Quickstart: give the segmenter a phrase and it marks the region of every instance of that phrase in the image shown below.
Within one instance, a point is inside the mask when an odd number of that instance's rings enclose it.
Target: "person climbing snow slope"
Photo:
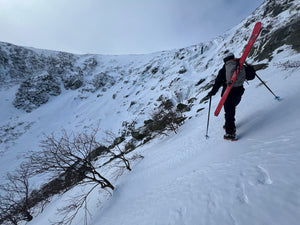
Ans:
[[[245,90],[243,84],[245,80],[253,80],[255,77],[255,71],[252,65],[244,65],[241,69],[236,80],[233,85],[233,87],[230,92],[224,104],[225,118],[225,124],[223,127],[227,133],[224,135],[224,139],[228,140],[237,141],[236,131],[235,120],[236,107],[240,102],[243,94]],[[207,96],[210,97],[215,95],[218,91],[221,86],[223,87],[221,95],[222,96],[226,88],[229,83],[234,71],[239,65],[239,59],[235,58],[233,53],[226,51],[226,54],[223,60],[224,61],[224,65],[219,71],[216,79],[212,89]]]

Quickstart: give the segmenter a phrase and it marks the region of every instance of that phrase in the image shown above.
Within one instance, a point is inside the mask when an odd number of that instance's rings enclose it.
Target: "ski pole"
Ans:
[[[209,122],[210,116],[211,102],[211,95],[209,101],[209,106],[208,117],[207,124],[206,135],[205,136],[207,140],[209,138],[208,134]]]
[[[273,92],[266,84],[256,73],[255,75],[265,86],[275,97],[275,100],[280,100],[280,97],[275,95]]]

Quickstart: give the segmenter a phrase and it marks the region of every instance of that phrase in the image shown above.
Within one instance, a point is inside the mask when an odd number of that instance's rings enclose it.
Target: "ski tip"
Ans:
[[[262,23],[260,21],[258,22],[254,25],[254,29],[256,29],[260,30],[262,26]]]

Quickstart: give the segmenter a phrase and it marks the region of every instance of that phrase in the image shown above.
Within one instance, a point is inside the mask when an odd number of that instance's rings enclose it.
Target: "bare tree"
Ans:
[[[87,203],[87,198],[96,187],[100,187],[110,193],[109,190],[114,190],[114,187],[109,180],[102,175],[99,171],[100,166],[97,166],[96,162],[98,157],[108,153],[108,149],[97,141],[96,137],[99,127],[98,127],[89,133],[86,132],[78,134],[73,133],[69,134],[64,130],[62,132],[62,136],[57,137],[53,134],[49,135],[45,135],[45,139],[41,141],[41,150],[34,153],[29,157],[32,170],[34,174],[49,173],[53,176],[53,180],[43,187],[43,193],[47,192],[58,193],[59,190],[64,191],[76,185],[82,185],[86,187],[80,194],[75,195],[66,207],[59,209],[59,212],[64,215],[61,221],[54,223],[59,225],[66,224],[71,224],[73,220],[82,208],[87,216],[88,212]],[[53,189],[58,189],[58,191],[53,191]]]
[[[117,162],[114,166],[119,165],[119,167],[124,167],[124,166],[120,166],[120,164],[125,165],[125,167],[127,170],[131,171],[130,162],[127,158],[126,156],[126,152],[127,154],[125,147],[123,150],[120,146],[119,143],[115,141],[117,138],[117,137],[113,132],[109,131],[105,131],[106,136],[105,141],[107,143],[111,146],[109,146],[109,151],[108,156],[112,157],[113,160],[121,160]]]
[[[119,171],[119,167],[125,168],[131,171],[130,160],[126,158],[127,152],[120,147],[119,143],[106,147],[100,144],[96,139],[97,134],[99,127],[89,133],[85,132],[80,134],[68,133],[62,129],[62,135],[58,137],[53,134],[49,135],[44,135],[44,139],[41,142],[41,150],[35,152],[29,157],[29,162],[25,163],[16,171],[7,175],[7,184],[0,186],[1,190],[5,194],[0,196],[0,224],[4,223],[17,225],[18,221],[25,220],[30,221],[32,218],[31,211],[33,207],[44,201],[48,201],[50,197],[61,192],[69,189],[76,185],[80,185],[85,188],[80,192],[76,194],[64,208],[59,209],[59,212],[63,214],[62,219],[54,224],[61,225],[69,225],[82,209],[85,214],[85,224],[87,224],[87,218],[89,214],[87,204],[87,200],[91,193],[98,187],[105,190],[110,194],[114,187],[110,181],[101,174],[100,169],[106,165],[110,168],[115,167]],[[29,178],[39,174],[51,174],[51,181],[41,186],[40,190],[31,190],[29,184]],[[115,141],[115,135],[110,132],[106,132],[107,138],[110,139],[111,143]],[[101,165],[96,161],[100,157],[108,162]],[[135,154],[134,161],[138,158]],[[106,157],[110,157],[109,161]]]
[[[31,190],[29,184],[29,179],[31,175],[30,169],[27,165],[23,164],[13,173],[8,173],[6,177],[7,183],[0,185],[0,190],[2,194],[0,197],[0,211],[1,209],[0,224],[4,221],[8,222],[12,224],[17,224],[17,221],[24,220],[29,221],[33,218],[31,214],[30,209],[32,206],[30,200],[30,196]]]
[[[87,225],[88,217],[90,213],[88,209],[87,202],[89,196],[94,190],[98,185],[99,184],[95,184],[90,187],[89,187],[87,192],[83,192],[74,197],[69,199],[69,203],[65,207],[61,208],[58,210],[59,214],[60,214],[64,215],[62,219],[60,221],[52,223],[55,225],[71,225],[71,224],[74,219],[78,214],[81,209],[84,211],[84,225]],[[84,186],[88,184],[83,184]]]
[[[95,161],[98,156],[104,153],[106,148],[102,146],[96,139],[96,135],[98,131],[98,127],[90,133],[74,134],[69,135],[65,130],[62,131],[63,135],[58,138],[53,134],[49,136],[45,135],[45,139],[41,143],[42,150],[34,153],[30,157],[30,163],[36,174],[41,173],[52,173],[53,177],[59,177],[65,180],[66,183],[73,185],[83,180],[86,182],[98,183],[103,189],[108,188],[114,191],[114,186],[102,175],[98,171],[95,165]]]
[[[12,196],[5,195],[5,196],[0,195],[0,224],[9,224],[18,225],[17,223],[19,220],[19,215],[15,215],[14,213],[16,210],[16,208],[14,204],[12,204],[11,197]]]

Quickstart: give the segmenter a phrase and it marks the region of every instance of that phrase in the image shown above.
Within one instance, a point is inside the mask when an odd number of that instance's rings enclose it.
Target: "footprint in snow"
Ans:
[[[237,193],[237,199],[238,199],[240,203],[244,203],[248,204],[249,202],[249,200],[245,190],[245,185],[242,183],[238,183],[237,185],[236,183]]]
[[[180,207],[178,208],[177,208],[171,211],[171,216],[169,224],[175,225],[179,224],[177,225],[182,225],[186,224],[184,222],[184,218],[186,214],[187,210],[185,207]]]
[[[266,184],[271,184],[274,182],[271,179],[269,174],[267,170],[264,168],[260,166],[258,166],[256,167],[258,174],[256,178],[258,183],[261,184],[265,185]]]

